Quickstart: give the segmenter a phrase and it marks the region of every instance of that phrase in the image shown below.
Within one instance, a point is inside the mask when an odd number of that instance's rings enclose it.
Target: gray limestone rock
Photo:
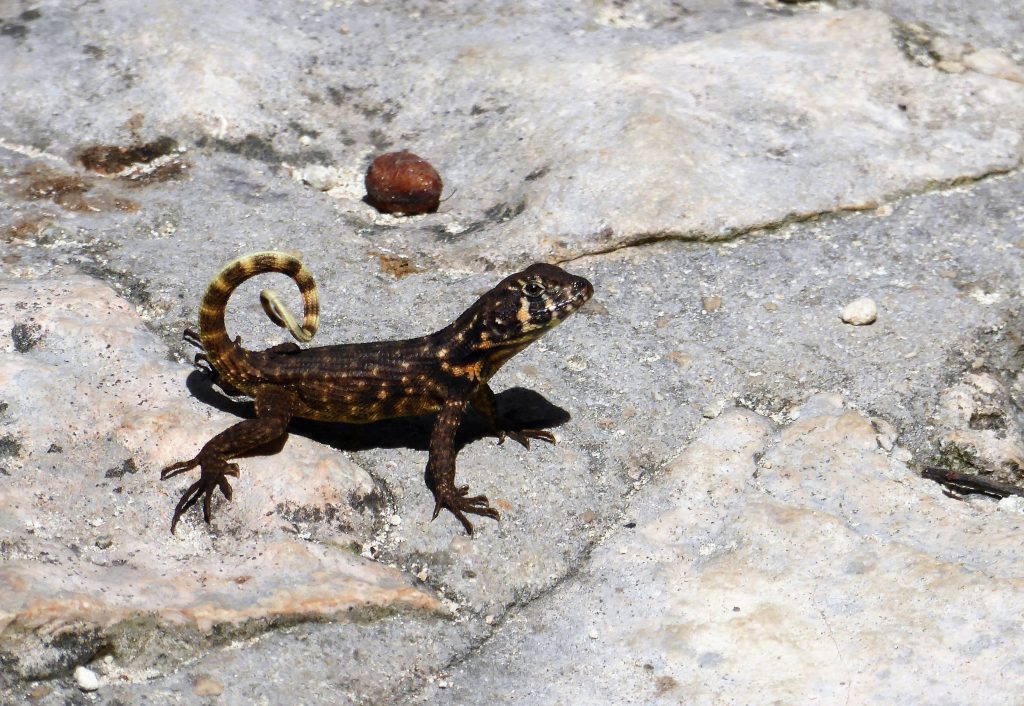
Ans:
[[[1024,279],[1022,16],[1010,2],[629,2],[149,3],[29,4],[0,0],[0,693],[1,703],[321,704],[795,702],[1012,703],[1020,675],[1019,517],[1011,503],[951,499],[915,472],[931,464],[1021,483],[1021,283]],[[211,529],[194,512],[170,535],[170,511],[193,475],[159,482],[159,468],[185,458],[252,408],[212,388],[180,339],[211,276],[239,253],[278,248],[300,255],[319,282],[323,320],[314,345],[404,337],[439,329],[515,266],[552,259],[595,282],[597,295],[575,318],[510,361],[493,382],[500,408],[518,422],[551,424],[559,444],[530,449],[497,445],[473,416],[463,426],[458,477],[501,509],[501,523],[482,521],[470,540],[450,516],[429,522],[432,500],[423,480],[429,418],[361,426],[294,424],[284,447],[242,459],[232,503],[216,500]],[[380,215],[363,201],[362,177],[373,155],[408,148],[437,166],[446,186],[439,213],[407,218]],[[227,327],[253,349],[282,341],[257,304],[260,287],[292,291],[269,277],[238,290]],[[867,292],[885,314],[871,326],[844,326],[836,312]],[[74,668],[94,672],[100,688],[82,695]]]
[[[746,410],[730,410],[709,423],[664,473],[633,498],[633,525],[597,548],[585,569],[559,591],[559,599],[539,602],[514,618],[471,664],[452,670],[447,689],[426,688],[418,703],[617,704],[708,703],[940,703],[982,693],[992,703],[1015,704],[1016,692],[987,689],[990,683],[1022,683],[1022,667],[999,647],[1019,640],[1013,615],[1021,611],[1019,515],[997,512],[995,503],[966,504],[944,497],[937,486],[916,476],[900,459],[899,449],[884,452],[870,418],[844,407],[839,396],[821,394],[795,412],[796,420],[782,427]],[[945,676],[967,664],[972,665],[952,687]]]
[[[194,642],[216,645],[227,637],[256,634],[275,624],[404,610],[444,612],[440,598],[408,576],[357,555],[361,539],[376,533],[387,506],[372,478],[358,466],[302,438],[290,440],[287,455],[248,462],[246,478],[237,480],[238,498],[228,509],[218,504],[216,534],[190,516],[174,536],[169,533],[169,513],[185,483],[159,481],[158,468],[195,453],[203,431],[231,419],[187,398],[182,367],[166,360],[166,346],[146,330],[137,314],[106,285],[79,274],[0,282],[0,319],[33,330],[33,345],[19,345],[18,335],[0,351],[0,380],[3,384],[4,483],[0,488],[0,560],[0,653],[7,668],[22,679],[57,675],[77,661],[113,650],[139,668],[166,668],[191,654]]]

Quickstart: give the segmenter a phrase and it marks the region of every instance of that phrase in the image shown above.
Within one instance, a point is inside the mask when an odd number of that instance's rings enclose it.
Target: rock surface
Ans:
[[[1011,703],[1020,689],[1020,517],[1014,502],[951,498],[916,472],[927,464],[1022,483],[1021,283],[1024,279],[1024,86],[1019,79],[1024,19],[1012,3],[804,3],[635,0],[611,3],[151,3],[142,14],[134,4],[108,0],[77,6],[0,1],[0,386],[0,703],[242,703],[305,704],[794,702]],[[515,266],[552,259],[595,282],[597,295],[575,318],[510,361],[493,382],[500,408],[519,422],[552,425],[560,443],[539,448],[497,447],[477,419],[463,426],[458,478],[501,508],[501,523],[481,522],[473,540],[447,515],[429,523],[432,501],[423,481],[429,418],[352,427],[295,423],[285,445],[241,460],[232,503],[216,500],[210,529],[192,512],[171,537],[169,513],[194,474],[160,483],[158,469],[185,457],[252,408],[212,387],[180,339],[216,269],[240,253],[273,248],[299,253],[319,282],[323,321],[314,344],[406,337],[443,326]],[[375,154],[410,149],[436,165],[446,186],[439,212],[405,219],[380,214],[363,202],[362,174]],[[257,304],[262,286],[292,291],[271,278],[244,286],[233,299],[227,327],[253,349],[282,341]],[[885,314],[870,327],[845,326],[836,313],[867,292]],[[100,688],[83,696],[74,668],[94,672]]]
[[[730,410],[709,424],[679,458],[633,498],[632,525],[597,548],[585,570],[561,589],[558,601],[539,603],[516,617],[471,665],[452,671],[449,689],[424,691],[422,703],[725,703],[909,703],[959,701],[962,694],[986,692],[991,679],[1024,684],[1024,667],[1001,648],[1020,639],[1017,617],[1024,608],[1024,580],[1019,573],[1021,517],[997,511],[995,503],[967,504],[949,501],[938,487],[907,469],[905,449],[883,450],[871,419],[844,407],[838,395],[819,395],[794,412],[794,422],[776,429],[772,421],[744,410]],[[992,703],[1014,704],[1020,695],[1011,690],[986,694]],[[972,665],[955,686],[949,684],[948,673]],[[561,648],[558,656],[547,647],[556,635]]]
[[[353,530],[371,537],[386,505],[369,475],[356,465],[301,438],[288,442],[286,455],[252,461],[253,480],[232,504],[232,526],[221,526],[225,536],[211,535],[201,523],[186,522],[173,537],[168,531],[168,513],[185,483],[159,483],[157,470],[179,456],[192,456],[200,429],[231,420],[227,414],[214,415],[182,394],[185,382],[181,366],[165,360],[166,346],[145,329],[137,314],[104,283],[70,272],[62,277],[0,283],[0,318],[33,333],[6,344],[0,355],[5,439],[10,439],[0,494],[3,563],[0,579],[0,653],[6,666],[23,679],[58,674],[71,660],[109,650],[131,652],[138,663],[154,664],[191,653],[177,642],[209,638],[211,633],[247,635],[275,624],[343,615],[350,611],[443,610],[439,598],[407,576],[358,556]],[[64,646],[69,635],[78,636],[74,650]]]

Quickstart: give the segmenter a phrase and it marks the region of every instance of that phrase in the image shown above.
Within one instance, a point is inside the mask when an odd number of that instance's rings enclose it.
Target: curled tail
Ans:
[[[317,331],[319,319],[319,302],[314,278],[298,259],[281,252],[261,252],[240,257],[224,267],[210,283],[201,302],[199,322],[200,332],[199,337],[207,359],[217,371],[236,384],[246,377],[259,372],[250,369],[241,346],[229,339],[225,324],[225,311],[231,295],[238,286],[256,275],[273,272],[286,274],[298,285],[304,306],[304,314],[301,328],[275,293],[264,289],[260,296],[263,308],[274,323],[289,330],[296,339],[305,342],[311,340]]]

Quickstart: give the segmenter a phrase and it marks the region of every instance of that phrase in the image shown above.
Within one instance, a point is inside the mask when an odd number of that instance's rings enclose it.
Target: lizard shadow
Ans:
[[[288,424],[288,431],[343,451],[360,451],[378,448],[405,448],[427,451],[435,414],[425,414],[416,416],[395,418],[363,424],[319,421],[295,418]],[[507,429],[548,429],[562,425],[571,419],[571,415],[564,409],[550,402],[542,395],[528,388],[514,387],[495,394],[495,399],[500,420]],[[218,390],[208,373],[195,369],[186,379],[186,387],[196,399],[221,411],[246,419],[255,418],[252,403],[249,399],[236,399]],[[470,413],[464,419],[456,436],[455,447],[457,451],[470,443],[494,436],[478,414]],[[242,456],[273,454],[280,450],[284,442],[283,438],[252,450]]]

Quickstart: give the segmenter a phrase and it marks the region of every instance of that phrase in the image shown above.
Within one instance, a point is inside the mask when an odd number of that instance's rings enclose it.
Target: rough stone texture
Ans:
[[[376,228],[375,243],[450,263],[522,264],[537,257],[564,259],[661,237],[710,240],[817,213],[870,208],[899,194],[1015,168],[1024,154],[1024,84],[972,71],[952,75],[916,64],[897,26],[881,12],[864,11],[807,13],[678,42],[662,30],[643,43],[607,30],[581,33],[553,42],[556,30],[529,14],[517,18],[511,31],[502,21],[468,23],[442,39],[429,31],[414,37],[397,16],[383,10],[372,27],[368,15],[331,7],[320,15],[251,13],[242,6],[154,5],[144,32],[135,26],[126,41],[111,42],[109,25],[127,21],[116,3],[109,14],[86,10],[71,17],[45,14],[28,25],[25,36],[4,45],[14,75],[0,110],[8,142],[26,142],[67,157],[98,141],[120,144],[146,134],[196,140],[200,149],[233,152],[302,175],[328,167],[339,170],[332,189],[336,212],[357,229]],[[420,240],[363,202],[362,175],[370,157],[399,140],[432,163],[453,188],[440,213],[420,220]],[[93,36],[81,55],[37,65],[36,56],[48,42],[68,41],[83,31]],[[407,58],[382,78],[368,78],[361,62],[376,62],[382,33],[389,49]],[[21,97],[31,92],[40,98],[28,105]],[[68,110],[68,94],[81,101]]]
[[[960,703],[971,693],[997,704],[1017,704],[1024,668],[1002,645],[1019,643],[1024,583],[1019,572],[1021,515],[999,511],[995,503],[956,503],[906,467],[907,452],[899,447],[885,453],[873,420],[844,407],[839,396],[820,394],[794,413],[796,420],[775,431],[770,420],[741,409],[728,411],[709,424],[677,460],[633,498],[635,527],[618,532],[594,552],[585,570],[562,588],[558,600],[540,602],[518,616],[470,664],[451,672],[449,688],[424,690],[422,703],[619,704],[812,703]],[[993,682],[1015,687],[991,690]],[[557,638],[558,653],[547,647]]]
[[[78,660],[109,650],[132,652],[138,666],[189,656],[191,648],[179,643],[221,635],[247,635],[275,624],[339,616],[351,611],[444,610],[437,596],[404,575],[358,556],[356,534],[371,537],[387,506],[364,470],[302,437],[288,442],[286,455],[250,460],[227,526],[214,536],[191,520],[170,536],[168,514],[185,482],[159,483],[157,469],[196,450],[195,438],[214,425],[225,426],[232,417],[212,412],[184,395],[183,369],[165,359],[166,346],[144,328],[137,314],[106,285],[86,276],[68,274],[59,278],[0,282],[0,319],[32,331],[31,339],[16,335],[0,349],[0,385],[3,396],[4,482],[0,489],[0,654],[6,669],[25,679],[59,674]]]
[[[148,3],[30,4],[0,0],[0,335],[0,703],[244,703],[350,704],[495,701],[514,703],[762,701],[993,703],[1019,692],[1019,535],[1013,503],[953,500],[914,472],[930,464],[1021,483],[1024,249],[1020,11],[1010,3],[802,3],[638,0],[612,3]],[[412,336],[444,325],[515,265],[553,257],[596,283],[597,296],[578,316],[510,362],[494,381],[501,407],[520,420],[553,424],[560,444],[498,448],[475,419],[463,428],[458,476],[503,511],[470,541],[450,516],[428,522],[432,499],[422,480],[429,418],[354,427],[297,423],[282,450],[242,459],[233,503],[217,502],[210,531],[192,514],[171,538],[169,514],[188,477],[161,484],[156,473],[250,410],[210,389],[180,338],[210,277],[238,253],[273,247],[299,253],[320,283],[323,322],[315,344]],[[362,201],[361,178],[373,155],[404,147],[432,161],[447,185],[439,213],[404,220],[378,214]],[[269,278],[238,291],[227,325],[252,348],[282,341],[256,302],[264,285],[295,297],[290,286]],[[870,327],[846,327],[836,313],[865,295],[885,314]],[[99,674],[99,691],[83,696],[72,676],[77,665]],[[757,670],[736,678],[739,657]]]
[[[997,480],[1015,482],[1024,467],[1024,431],[1017,416],[1006,412],[1015,406],[1019,397],[1021,380],[1018,375],[1006,383],[990,372],[969,372],[942,393],[938,412],[933,421],[941,432],[940,444],[945,462],[951,469],[994,476]]]
[[[953,0],[930,0],[923,2],[916,0],[839,0],[836,5],[842,8],[857,7],[878,9],[886,12],[902,23],[927,30],[976,47],[999,47],[1015,55],[1018,60],[1024,58],[1024,9],[1017,3],[1007,3],[1000,0],[978,0],[969,4]]]

